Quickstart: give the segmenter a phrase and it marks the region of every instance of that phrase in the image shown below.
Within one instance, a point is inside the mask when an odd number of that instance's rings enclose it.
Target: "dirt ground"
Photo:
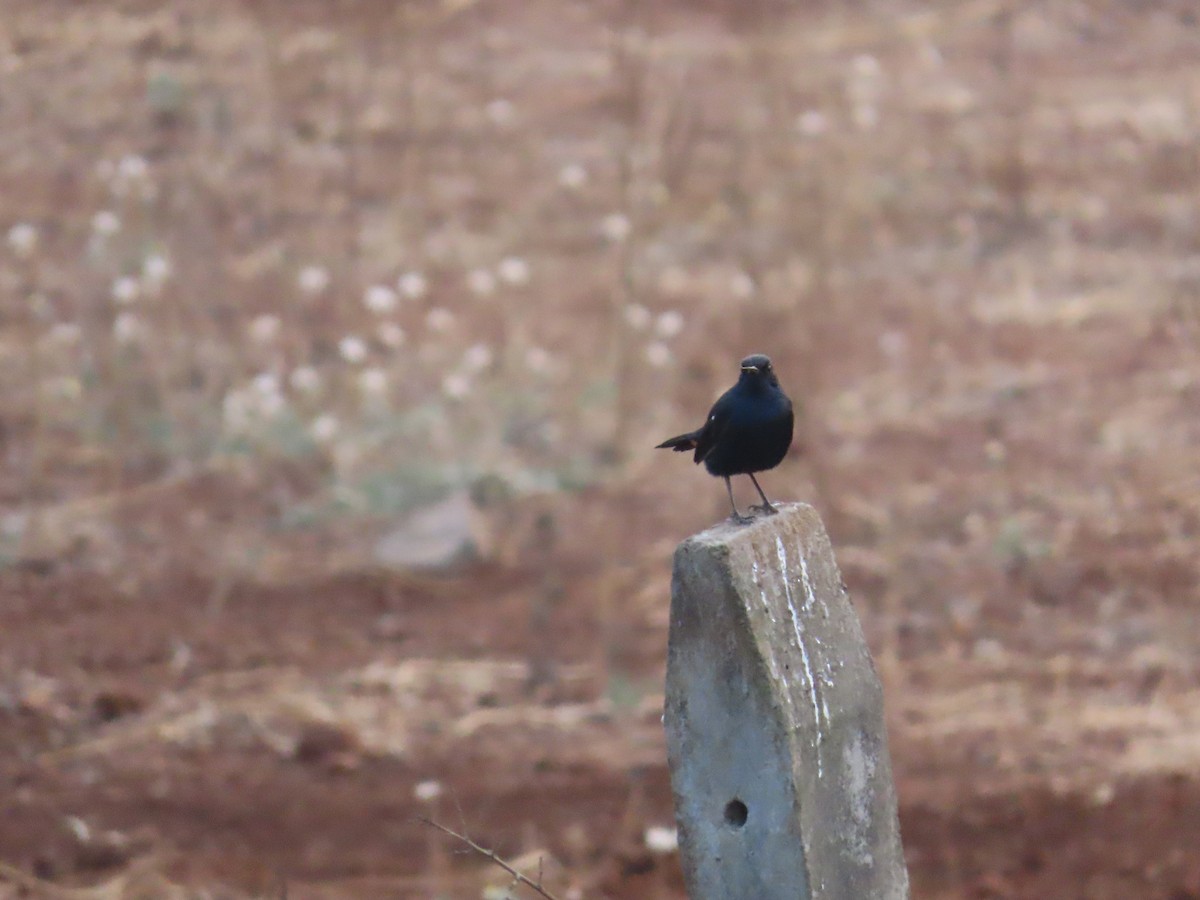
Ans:
[[[599,3],[0,2],[0,224],[6,229],[0,342],[0,897],[526,897],[498,867],[417,819],[428,816],[520,865],[560,898],[683,898],[677,855],[647,837],[673,821],[661,719],[671,552],[678,541],[726,514],[721,484],[652,444],[699,419],[743,352],[765,349],[803,408],[801,441],[764,486],[821,510],[884,681],[905,851],[915,898],[1200,898],[1200,637],[1198,601],[1200,338],[1200,24],[1189,3],[899,4],[664,3],[646,10]],[[376,440],[350,380],[321,401],[365,437],[324,444],[311,407],[316,444],[223,439],[237,380],[310,362],[326,374],[352,357],[337,336],[367,329],[361,287],[420,265],[432,286],[398,313],[409,343],[371,340],[399,417],[442,390],[446,409]],[[407,484],[413,473],[382,464],[460,457],[519,486],[480,511],[491,539],[479,559],[436,574],[385,570],[369,549],[407,510],[338,504],[372,471]],[[476,400],[429,373],[448,371],[436,334],[455,358],[488,341]],[[294,299],[297,268],[325,260],[333,284],[314,307]],[[152,297],[142,259],[168,252],[174,280]],[[500,265],[498,290],[463,275],[518,253],[534,271]],[[42,352],[59,324],[80,325],[82,349]],[[118,250],[97,249],[104,208],[119,210]],[[142,265],[137,323],[116,282]],[[513,352],[551,384],[505,376]],[[143,201],[113,185],[149,177]],[[38,247],[22,250],[22,222],[37,224]],[[151,175],[120,171],[139,153]]]

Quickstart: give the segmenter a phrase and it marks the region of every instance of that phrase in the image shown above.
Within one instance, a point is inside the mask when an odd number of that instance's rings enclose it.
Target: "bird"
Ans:
[[[732,520],[742,525],[753,521],[753,516],[743,516],[739,511],[732,493],[731,476],[748,474],[762,500],[762,505],[749,507],[771,516],[779,511],[769,502],[754,474],[774,468],[783,460],[793,440],[794,418],[792,402],[782,389],[768,356],[754,353],[741,361],[738,381],[714,403],[703,426],[695,431],[673,437],[657,445],[655,449],[670,449],[677,452],[694,451],[693,460],[696,464],[703,462],[709,474],[724,479],[732,510]]]

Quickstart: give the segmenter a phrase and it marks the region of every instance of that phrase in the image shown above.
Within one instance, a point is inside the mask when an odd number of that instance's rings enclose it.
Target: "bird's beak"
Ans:
[[[744,366],[740,368],[742,372],[754,372],[758,369],[754,366]]]

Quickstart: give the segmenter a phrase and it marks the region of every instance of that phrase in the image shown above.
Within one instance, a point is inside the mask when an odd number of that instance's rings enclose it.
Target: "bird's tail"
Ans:
[[[671,449],[677,452],[682,452],[696,449],[698,432],[693,432],[673,437],[656,446],[655,449]]]

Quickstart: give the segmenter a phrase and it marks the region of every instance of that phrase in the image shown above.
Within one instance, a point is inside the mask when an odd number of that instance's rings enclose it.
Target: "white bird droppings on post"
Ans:
[[[805,609],[810,612],[813,608],[815,603],[815,596],[808,569],[807,561],[802,549],[799,560],[803,587],[805,595]]]
[[[781,538],[776,536],[775,541],[787,606],[807,681],[807,687],[813,711],[815,739],[814,741],[817,760],[817,778],[823,777],[822,744],[823,732],[819,692],[799,618],[799,614],[791,590],[791,580],[789,575],[787,553]],[[807,602],[811,601],[811,586],[808,582],[806,565],[801,555],[801,564],[808,595]]]

